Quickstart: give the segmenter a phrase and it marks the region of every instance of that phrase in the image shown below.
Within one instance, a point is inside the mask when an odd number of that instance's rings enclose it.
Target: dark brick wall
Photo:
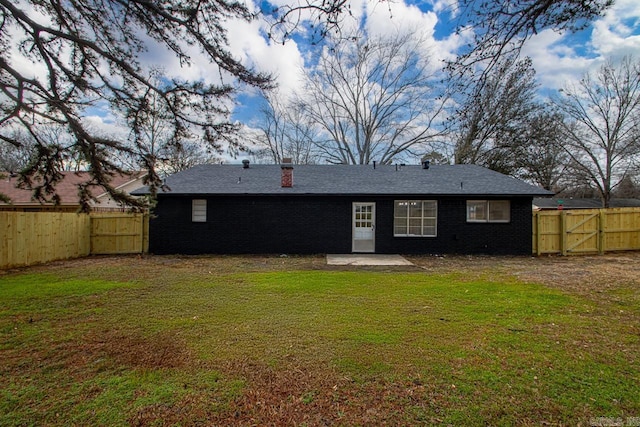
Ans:
[[[195,223],[191,221],[191,197],[160,197],[150,224],[150,251],[157,254],[176,253],[192,254],[211,253],[342,253],[351,251],[351,201],[343,199],[317,198],[257,197],[247,198],[230,196],[226,197],[207,198],[207,223]]]
[[[314,197],[306,196],[286,197],[282,196],[244,197],[239,196],[207,197],[207,223],[195,223],[191,221],[191,197],[161,196],[150,224],[150,252],[158,254],[249,253],[350,253],[352,249],[352,202],[376,202],[376,253],[415,253],[510,254],[531,255],[531,235],[532,225],[531,198],[511,199],[511,223],[466,223],[466,198],[442,198],[438,200],[438,237],[393,237],[393,197]],[[424,197],[402,197],[408,199],[424,199]]]

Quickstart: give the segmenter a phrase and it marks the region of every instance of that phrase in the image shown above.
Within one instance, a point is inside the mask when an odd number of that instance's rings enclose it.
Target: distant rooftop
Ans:
[[[598,198],[564,198],[534,198],[533,203],[534,206],[540,209],[558,209],[558,205],[562,205],[563,209],[597,209],[602,208],[602,201]],[[610,208],[629,207],[640,207],[640,199],[616,198],[610,200]]]
[[[91,179],[89,172],[82,172],[62,172],[63,178],[55,187],[57,193],[60,197],[60,206],[75,206],[79,205],[78,185],[88,181]],[[0,193],[9,197],[12,205],[28,205],[39,206],[41,203],[33,199],[33,191],[28,189],[16,188],[18,181],[18,177],[13,177],[7,172],[2,172],[3,178],[0,179]],[[111,185],[117,189],[145,175],[147,172],[136,172],[131,174],[116,175],[112,178]],[[106,194],[105,189],[97,186],[92,186],[91,190],[94,197],[100,197]],[[0,205],[7,205],[1,202]]]
[[[471,165],[433,165],[426,169],[421,166],[410,165],[406,166],[338,165],[293,165],[293,185],[290,189],[281,187],[281,165],[270,165],[253,164],[246,168],[241,165],[200,165],[166,178],[167,189],[159,194],[188,195],[215,194],[220,195],[417,195],[536,196],[552,196],[553,193],[519,180],[479,166]],[[132,194],[143,194],[147,191],[141,188]]]

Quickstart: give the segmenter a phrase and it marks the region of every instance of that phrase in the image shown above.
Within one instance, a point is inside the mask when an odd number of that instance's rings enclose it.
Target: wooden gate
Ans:
[[[116,214],[110,213],[97,214],[91,213],[91,254],[119,254],[142,253],[147,252],[148,248],[148,237],[149,215],[141,213],[120,213]]]
[[[599,238],[600,224],[600,213],[591,211],[567,211],[562,217],[562,236],[563,240],[562,249],[562,254],[588,252],[602,252],[602,243]]]

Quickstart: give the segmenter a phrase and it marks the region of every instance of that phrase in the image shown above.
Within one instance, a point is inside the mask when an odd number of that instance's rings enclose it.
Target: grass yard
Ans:
[[[640,425],[640,253],[613,256],[568,258],[414,257],[417,267],[357,269],[325,266],[322,257],[150,257],[90,258],[0,273],[0,426],[45,425],[347,425],[603,425],[608,422]]]

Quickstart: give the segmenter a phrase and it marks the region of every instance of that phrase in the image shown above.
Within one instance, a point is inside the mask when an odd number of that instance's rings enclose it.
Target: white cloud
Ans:
[[[591,31],[586,31],[576,34],[559,34],[551,30],[544,30],[527,42],[522,53],[532,58],[534,67],[537,72],[539,82],[544,88],[557,89],[563,86],[568,82],[577,80],[586,72],[594,70],[610,58],[619,58],[625,55],[639,55],[640,47],[640,4],[637,0],[617,0],[602,18],[595,20],[591,26]]]
[[[116,120],[109,113],[105,116],[97,115],[89,115],[82,118],[83,123],[90,129],[100,135],[119,141],[126,141],[129,134],[129,129]]]
[[[594,50],[603,56],[612,57],[619,57],[630,54],[638,54],[640,51],[640,36],[638,33],[640,29],[640,3],[636,0],[618,0],[602,19],[595,21],[591,42]]]
[[[190,46],[185,43],[181,46],[189,57],[191,63],[185,64],[181,64],[175,53],[144,34],[137,34],[145,43],[147,51],[141,54],[139,60],[147,69],[156,68],[161,68],[167,77],[193,81],[203,81],[209,83],[220,83],[221,77],[218,67],[205,55],[195,46]]]
[[[542,87],[552,89],[557,89],[563,86],[566,81],[575,79],[580,77],[597,59],[592,59],[578,55],[574,47],[562,43],[564,40],[564,36],[552,30],[544,30],[527,42],[524,47],[522,54],[531,58],[537,74],[538,81]]]
[[[433,38],[438,17],[434,12],[422,12],[416,5],[408,5],[404,2],[390,3],[379,3],[373,0],[374,6],[370,8],[367,20],[367,26],[370,31],[377,35],[394,34],[400,30],[411,31],[418,30],[424,35]]]
[[[457,0],[433,0],[431,2],[433,11],[439,14],[444,13],[449,14],[453,16],[457,16],[459,4]]]
[[[414,4],[408,4],[404,1],[390,2],[381,2],[377,0],[362,0],[352,3],[351,13],[353,14],[353,19],[345,19],[344,33],[357,28],[359,22],[366,21],[366,30],[372,36],[383,36],[409,32],[423,39],[426,52],[435,67],[440,67],[443,60],[453,59],[456,51],[460,46],[463,40],[459,35],[451,34],[443,39],[435,39],[436,27],[439,22],[439,15],[433,11],[424,11]]]
[[[3,33],[2,38],[10,42],[8,55],[2,59],[8,59],[9,65],[15,69],[27,78],[32,78],[41,81],[47,78],[48,73],[48,69],[44,61],[34,59],[37,55],[28,55],[23,52],[30,49],[30,44],[26,43],[21,50],[20,46],[24,41],[28,42],[31,38],[30,34],[21,26],[14,24],[12,20],[7,20],[7,22],[2,30],[7,33],[6,37]],[[44,15],[38,10],[30,7],[27,3],[21,1],[16,4],[26,15],[29,19],[34,21],[43,26],[48,26],[52,23],[50,17]]]
[[[295,41],[290,40],[283,44],[274,42],[266,38],[262,27],[265,23],[257,20],[248,23],[243,21],[235,22],[229,28],[228,36],[231,52],[242,59],[243,63],[252,66],[259,71],[270,73],[275,77],[279,87],[285,94],[300,88],[301,83],[299,72],[304,63],[300,49]]]

